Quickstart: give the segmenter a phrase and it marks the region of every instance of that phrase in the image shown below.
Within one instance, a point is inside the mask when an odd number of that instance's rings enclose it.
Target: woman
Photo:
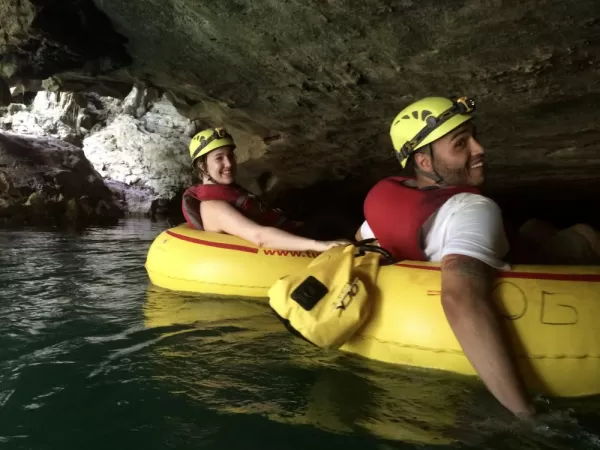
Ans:
[[[244,189],[235,182],[237,166],[234,152],[235,146],[233,139],[224,128],[211,128],[201,131],[192,138],[189,149],[193,167],[199,172],[202,182],[187,189],[183,196],[182,207],[185,218],[189,225],[197,229],[234,235],[253,243],[257,246],[283,250],[312,251],[323,252],[332,247],[350,244],[347,240],[322,241],[302,236],[310,233],[303,233],[304,224],[286,219],[282,212],[263,203],[258,197]]]

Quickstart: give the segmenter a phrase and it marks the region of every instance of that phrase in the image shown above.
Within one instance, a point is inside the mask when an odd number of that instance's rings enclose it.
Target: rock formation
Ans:
[[[167,204],[193,182],[187,149],[191,137],[196,129],[195,124],[180,115],[171,103],[153,89],[139,89],[135,86],[128,96],[122,100],[90,93],[59,93],[39,91],[30,105],[15,103],[10,104],[0,122],[3,129],[23,135],[55,137],[83,148],[85,155],[99,173],[107,182],[107,186],[118,196],[121,207],[129,214],[140,215],[151,215],[160,204]]]
[[[113,224],[124,215],[115,203],[113,194],[104,183],[101,177],[88,162],[81,149],[58,139],[27,136],[22,136],[7,132],[0,132],[0,225],[64,225],[77,227],[93,224]]]
[[[565,3],[559,0],[536,1],[462,0],[452,2],[372,0],[361,2],[312,0],[277,2],[226,0],[215,2],[144,0],[65,0],[61,1],[5,0],[0,7],[0,74],[11,87],[40,84],[47,90],[91,91],[123,99],[135,83],[162,90],[182,114],[199,123],[225,124],[240,142],[246,180],[263,179],[275,191],[338,181],[369,183],[396,170],[388,135],[389,123],[396,113],[413,98],[431,94],[468,94],[478,101],[479,133],[487,149],[488,190],[498,193],[555,189],[552,197],[584,194],[598,188],[600,122],[598,68],[600,57],[600,3],[594,0]],[[329,201],[328,192],[323,192],[319,200]]]
[[[192,173],[188,150],[188,144],[195,131],[195,125],[187,119],[181,116],[170,102],[157,94],[155,90],[139,90],[135,87],[131,93],[108,120],[105,127],[98,126],[83,142],[83,149],[87,157],[103,177],[116,181],[151,191],[155,198],[170,199],[176,196],[182,189],[192,183]]]

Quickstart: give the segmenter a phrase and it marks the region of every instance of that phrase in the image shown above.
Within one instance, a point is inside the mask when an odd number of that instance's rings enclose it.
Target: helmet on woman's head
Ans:
[[[217,128],[211,128],[203,130],[195,135],[190,142],[189,147],[190,156],[192,160],[192,164],[200,157],[207,154],[212,151],[222,147],[229,146],[235,148],[235,144],[233,138],[224,128],[219,127]]]

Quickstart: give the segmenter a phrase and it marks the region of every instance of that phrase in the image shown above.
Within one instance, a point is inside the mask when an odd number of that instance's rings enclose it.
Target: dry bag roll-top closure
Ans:
[[[332,248],[315,258],[303,271],[280,278],[269,290],[270,306],[290,331],[321,348],[338,348],[350,339],[365,323],[370,316],[372,309],[378,271],[380,264],[380,255],[384,256],[384,263],[390,263],[392,258],[389,253],[380,247],[368,245],[364,241],[358,244]]]

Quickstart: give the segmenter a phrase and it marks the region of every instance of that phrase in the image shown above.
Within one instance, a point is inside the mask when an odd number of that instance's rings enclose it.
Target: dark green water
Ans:
[[[132,219],[114,228],[88,230],[83,234],[47,231],[0,231],[0,442],[3,448],[42,449],[298,449],[337,448],[412,449],[435,448],[551,449],[600,448],[600,398],[560,401],[538,397],[537,403],[550,410],[543,424],[535,428],[517,423],[496,403],[476,379],[385,365],[334,352],[323,352],[286,333],[264,304],[234,299],[220,299],[170,293],[150,286],[143,265],[150,242],[166,226]]]

